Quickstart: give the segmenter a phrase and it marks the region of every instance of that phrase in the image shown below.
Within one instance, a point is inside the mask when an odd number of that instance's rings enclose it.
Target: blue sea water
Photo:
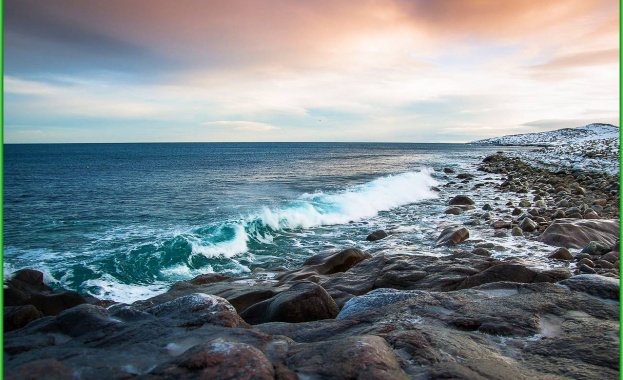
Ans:
[[[172,143],[168,144],[53,144],[4,146],[4,275],[21,268],[41,269],[51,284],[103,297],[130,302],[164,291],[172,282],[191,278],[201,273],[216,272],[237,276],[278,267],[294,268],[315,253],[354,247],[370,250],[430,247],[432,208],[439,207],[440,201],[431,187],[439,184],[443,166],[458,169],[471,165],[498,148],[453,144],[298,143]],[[364,240],[368,233],[381,228],[407,233],[403,239],[392,239],[372,245]]]

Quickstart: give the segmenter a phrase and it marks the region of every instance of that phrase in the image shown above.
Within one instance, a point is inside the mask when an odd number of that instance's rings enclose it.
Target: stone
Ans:
[[[552,215],[552,219],[561,219],[566,217],[565,211],[561,209],[557,209]]]
[[[303,264],[303,266],[314,271],[319,274],[330,274],[347,271],[360,262],[372,257],[370,254],[353,248],[349,248],[335,253],[315,255],[306,260]]]
[[[512,226],[511,222],[509,221],[498,220],[493,223],[492,226],[495,229],[510,229]]]
[[[594,269],[584,264],[580,264],[578,269],[579,273],[590,274],[595,274],[596,272]]]
[[[273,365],[259,349],[245,343],[226,341],[220,338],[207,343],[198,344],[172,360],[159,366],[151,371],[146,378],[155,380],[160,379],[190,378],[199,379],[235,379],[248,380],[275,379],[275,371]]]
[[[450,246],[455,245],[463,242],[469,238],[469,231],[464,227],[456,226],[452,226],[444,229],[440,234],[436,241],[436,246],[443,246],[441,245]]]
[[[562,247],[555,250],[548,256],[550,259],[563,260],[573,260],[574,256],[570,253],[568,249]]]
[[[536,239],[546,244],[551,245],[568,248],[583,248],[591,241],[597,241],[607,245],[611,245],[618,239],[619,233],[619,224],[618,220],[606,220],[602,219],[594,220],[580,220],[560,219],[555,221]]]
[[[514,208],[511,213],[514,217],[515,216],[522,214],[522,210],[518,208]]]
[[[38,319],[43,317],[43,314],[32,305],[23,305],[21,306],[8,306],[4,307],[4,331],[6,332],[15,330],[23,327],[27,325],[31,322]]]
[[[476,255],[489,257],[490,255],[491,257],[491,253],[488,249],[480,247],[477,247],[471,251],[471,253]]]
[[[566,268],[562,268],[554,270],[550,270],[539,272],[518,264],[512,264],[502,263],[491,267],[480,273],[467,277],[456,286],[455,289],[463,289],[470,288],[484,284],[501,281],[515,282],[520,283],[543,282],[556,282],[571,277],[571,273]]]
[[[231,277],[226,276],[216,273],[210,273],[208,274],[202,274],[193,278],[189,282],[194,285],[202,285],[214,283],[228,280]]]
[[[493,209],[491,205],[487,203],[488,204],[483,205],[482,209],[485,211],[491,211]]]
[[[568,287],[572,290],[586,293],[601,298],[619,301],[620,285],[618,280],[594,274],[583,274],[581,275],[577,275],[557,283],[560,285]]]
[[[474,205],[475,203],[472,199],[467,196],[463,195],[457,195],[448,202],[448,205],[454,206],[455,205]]]
[[[294,285],[289,289],[278,294],[273,298],[263,301],[248,308],[240,316],[247,322],[251,324],[257,324],[276,321],[293,323],[335,318],[339,312],[339,308],[331,296],[320,286],[311,282],[302,282]]]
[[[591,241],[586,244],[586,246],[582,249],[581,253],[586,253],[592,256],[595,255],[602,255],[606,253],[610,252],[611,248],[597,241]]]
[[[537,230],[538,226],[538,224],[531,219],[527,217],[526,217],[519,223],[519,227],[520,227],[522,231],[529,232],[533,232]]]
[[[601,260],[604,260],[609,262],[614,263],[619,260],[620,254],[619,252],[611,251],[601,256]]]
[[[532,206],[531,202],[529,200],[525,199],[521,199],[519,202],[519,207],[527,208]]]
[[[594,262],[589,258],[590,256],[586,257],[582,257],[582,258],[578,260],[578,266],[584,265],[594,268],[595,266]],[[579,255],[575,257],[577,258],[581,255]]]
[[[383,230],[378,230],[368,235],[366,238],[367,241],[376,241],[384,238],[388,236],[388,234]]]
[[[512,236],[521,237],[525,236],[524,235],[522,229],[516,226],[512,228],[511,233]]]
[[[452,174],[456,172],[453,169],[449,168],[445,167],[447,168],[443,168],[443,172],[447,174]]]
[[[378,336],[368,335],[355,336],[342,339],[296,345],[288,352],[287,367],[295,368],[302,378],[317,379],[386,379],[406,380],[410,379],[401,368],[399,358],[384,339]],[[323,363],[319,363],[319,358],[324,358]]]
[[[463,211],[461,208],[457,207],[448,207],[444,212],[444,214],[458,215],[462,213]]]
[[[147,309],[145,311],[158,317],[164,317],[182,320],[186,326],[192,326],[197,327],[206,324],[214,324],[229,327],[234,327],[244,323],[237,313],[235,308],[225,299],[218,296],[201,293],[193,293],[155,306]]]

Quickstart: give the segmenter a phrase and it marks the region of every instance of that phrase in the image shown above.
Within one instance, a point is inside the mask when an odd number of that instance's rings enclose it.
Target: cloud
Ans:
[[[239,131],[254,132],[264,132],[279,129],[278,127],[269,124],[257,122],[247,121],[215,121],[211,122],[205,122],[200,124],[208,127],[213,127],[231,129]]]
[[[4,84],[4,89],[5,93],[9,94],[32,95],[51,95],[56,94],[60,91],[55,87],[41,82],[25,80],[17,78],[10,76],[6,76],[3,78]]]

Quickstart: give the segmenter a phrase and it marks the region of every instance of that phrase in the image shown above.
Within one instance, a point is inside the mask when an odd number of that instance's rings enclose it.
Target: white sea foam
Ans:
[[[230,258],[248,251],[248,242],[252,239],[263,244],[273,244],[274,234],[287,229],[307,229],[321,226],[343,224],[376,216],[379,212],[427,199],[436,198],[437,194],[430,188],[439,184],[431,175],[433,171],[428,169],[417,172],[410,172],[383,177],[364,184],[355,186],[341,192],[330,194],[320,192],[302,195],[297,199],[282,207],[276,208],[263,207],[261,212],[228,224],[233,230],[233,237],[219,242],[216,236],[224,232],[220,229],[212,236],[183,235],[191,245],[193,254],[200,254],[209,258],[220,256]]]
[[[426,199],[435,198],[436,194],[430,188],[439,184],[431,176],[432,170],[424,170],[419,172],[409,172],[377,179],[365,184],[356,186],[344,192],[333,194],[317,193],[304,195],[290,206],[279,209],[264,208],[259,218],[263,224],[274,230],[308,228],[326,225],[342,224],[375,216],[380,212]]]
[[[247,243],[249,238],[242,224],[233,225],[234,231],[234,235],[232,239],[226,241],[213,243],[200,238],[193,236],[186,237],[187,241],[192,245],[192,254],[200,254],[208,258],[222,256],[229,258],[239,254],[244,253],[248,250]]]
[[[84,287],[93,289],[89,293],[99,298],[113,300],[119,302],[129,303],[150,298],[163,293],[167,291],[170,284],[162,283],[156,283],[149,285],[132,285],[120,283],[109,275],[105,275],[100,278],[88,280],[84,282]]]

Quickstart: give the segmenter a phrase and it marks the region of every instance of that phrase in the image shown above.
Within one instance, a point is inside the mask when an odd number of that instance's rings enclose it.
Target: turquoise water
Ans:
[[[267,270],[280,266],[294,268],[315,253],[356,246],[371,251],[388,248],[387,244],[366,245],[366,235],[378,228],[418,228],[439,201],[429,187],[437,185],[444,167],[461,168],[498,149],[457,144],[261,143],[178,143],[172,144],[77,144],[5,145],[4,210],[4,249],[6,274],[24,267],[42,270],[53,284],[103,297],[130,301],[161,292],[173,282],[208,272],[217,272],[238,276],[260,269]],[[426,236],[413,234],[408,244],[427,245]]]

